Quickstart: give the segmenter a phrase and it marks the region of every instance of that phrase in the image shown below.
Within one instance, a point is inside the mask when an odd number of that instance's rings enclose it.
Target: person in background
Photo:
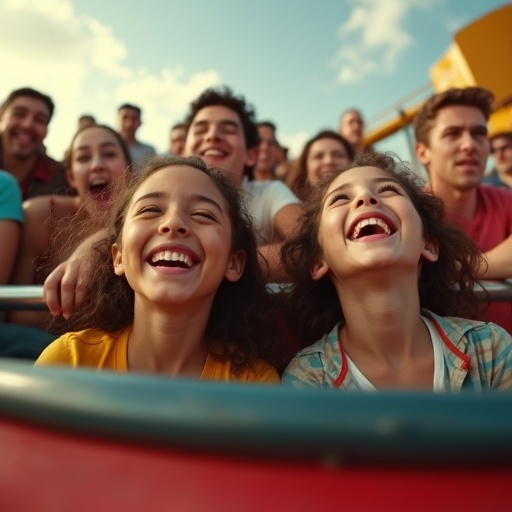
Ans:
[[[48,127],[54,112],[54,103],[50,97],[36,90],[27,87],[12,91],[0,107],[0,167],[15,177],[21,188],[23,200],[40,195],[51,194],[64,194],[69,193],[64,167],[58,162],[48,156],[43,143],[48,131]]]
[[[278,159],[278,153],[279,145],[276,138],[276,128],[275,124],[269,121],[257,122],[257,126],[259,138],[258,153],[256,162],[253,168],[252,179],[256,181],[265,181],[275,179],[275,169]]]
[[[361,112],[356,109],[352,108],[343,112],[340,118],[338,133],[350,143],[352,147],[354,155],[357,155],[366,150],[364,142],[364,132],[365,124]]]
[[[428,174],[428,185],[433,192],[444,201],[449,219],[459,224],[485,255],[486,264],[481,267],[480,279],[503,279],[512,277],[512,190],[499,187],[481,186],[490,150],[487,125],[494,97],[490,91],[480,87],[451,88],[450,90],[431,96],[416,113],[413,123],[416,140],[416,159],[425,166]],[[512,334],[512,302],[493,302],[487,310],[486,319],[496,323]]]
[[[283,382],[297,387],[308,386],[368,391],[397,389],[443,391],[506,389],[512,388],[512,336],[495,324],[465,319],[478,315],[480,302],[474,288],[483,257],[477,247],[457,226],[446,221],[442,200],[424,189],[423,184],[405,166],[388,155],[368,151],[358,156],[353,162],[333,176],[308,202],[302,224],[296,234],[283,245],[283,261],[292,277],[290,290],[286,292],[290,317],[294,327],[311,345],[298,353],[283,372]]]
[[[300,156],[292,165],[292,167],[286,177],[285,182],[296,195],[303,200],[307,197],[318,184],[322,178],[336,169],[349,163],[354,158],[354,154],[351,144],[339,134],[330,130],[322,130],[306,142]]]
[[[36,365],[62,364],[113,370],[120,372],[131,371],[214,380],[279,384],[279,373],[264,358],[272,359],[277,347],[266,306],[267,293],[256,253],[256,239],[236,186],[221,169],[209,169],[201,159],[176,157],[152,159],[115,202],[106,222],[106,238],[96,244],[96,250],[91,253],[94,271],[86,297],[70,321],[63,324],[68,332],[52,343],[36,361]]]
[[[80,129],[75,135],[67,151],[66,167],[69,183],[78,193],[74,196],[39,196],[23,202],[25,223],[20,244],[20,249],[12,279],[12,284],[42,284],[49,272],[58,263],[66,259],[68,255],[63,249],[67,244],[67,240],[86,218],[95,216],[107,206],[112,197],[114,184],[119,181],[127,182],[130,163],[128,150],[119,134],[110,127],[103,125],[94,125]],[[9,322],[43,327],[48,316],[46,312],[32,311],[22,311],[9,313]]]
[[[150,145],[141,142],[136,138],[136,134],[142,123],[141,116],[142,115],[140,107],[127,103],[122,105],[118,109],[118,131],[128,147],[130,154],[132,163],[135,171],[139,169],[147,157],[156,155],[154,147]]]
[[[170,151],[171,155],[177,156],[181,156],[183,152],[186,136],[187,131],[187,127],[185,123],[179,123],[174,125],[171,129],[170,138]]]
[[[294,231],[302,210],[299,199],[279,180],[257,182],[244,179],[256,161],[259,141],[254,111],[244,98],[236,95],[227,86],[218,89],[208,88],[191,104],[185,123],[189,126],[183,155],[201,158],[208,166],[221,168],[243,192],[255,227],[258,246],[258,256],[265,279],[270,283],[282,283],[288,280],[280,259],[280,248],[282,243]],[[51,314],[55,316],[61,314],[68,318],[72,315],[76,304],[80,303],[87,287],[90,272],[89,255],[96,238],[91,236],[78,247],[67,261],[62,263],[49,275],[44,284],[45,298]]]
[[[96,124],[96,120],[95,117],[89,114],[84,114],[79,117],[77,126],[77,130],[79,130],[86,127],[91,126]]]
[[[512,188],[512,131],[506,132],[497,133],[490,138],[490,151],[493,156],[494,162],[494,168],[491,173],[483,178],[482,182],[486,184],[508,188]]]
[[[23,222],[22,197],[20,188],[17,181],[10,173],[0,170],[0,239],[2,243],[0,247],[0,285],[8,285],[18,253],[18,247],[21,236]],[[9,324],[5,323],[4,312],[0,310],[0,357],[18,358],[34,360],[47,345],[56,337],[43,330],[21,325]]]

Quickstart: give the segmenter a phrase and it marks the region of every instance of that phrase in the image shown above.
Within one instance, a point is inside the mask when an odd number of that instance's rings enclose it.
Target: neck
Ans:
[[[435,195],[443,200],[446,210],[449,215],[460,217],[468,221],[471,221],[475,215],[477,203],[477,188],[473,188],[465,190],[456,189],[450,186],[443,186],[443,184],[438,184],[432,183],[430,186]]]
[[[389,365],[406,357],[412,357],[418,347],[417,341],[419,331],[424,329],[420,316],[420,310],[417,272],[407,275],[405,271],[390,272],[386,269],[381,269],[374,272],[363,271],[362,275],[340,281],[337,288],[346,324],[342,329],[342,344],[349,356],[365,354],[367,358]]]
[[[19,158],[15,155],[7,151],[5,147],[2,147],[2,168],[4,169],[14,176],[15,176],[19,183],[22,183],[32,170],[37,162],[38,154],[33,154],[26,158]]]
[[[272,174],[272,170],[268,169],[259,168],[255,167],[253,172],[255,181],[263,181],[270,180],[273,178]]]
[[[137,143],[137,141],[134,133],[133,135],[124,133],[121,132],[122,137],[126,144],[129,145],[133,145]]]
[[[205,332],[212,304],[194,304],[165,306],[160,308],[153,303],[141,300],[136,295],[134,322],[128,345],[128,363],[130,370],[142,371],[172,375],[200,376],[204,366],[208,352],[208,347],[205,338]]]

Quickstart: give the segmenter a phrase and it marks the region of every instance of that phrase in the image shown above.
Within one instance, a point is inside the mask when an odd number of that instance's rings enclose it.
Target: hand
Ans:
[[[61,314],[65,319],[69,319],[72,315],[76,305],[78,305],[83,301],[87,285],[87,276],[90,271],[89,264],[87,258],[75,256],[57,266],[45,280],[43,291],[45,301],[51,314],[54,316]]]

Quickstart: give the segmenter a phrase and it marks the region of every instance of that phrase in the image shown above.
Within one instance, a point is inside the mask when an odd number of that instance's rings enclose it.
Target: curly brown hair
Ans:
[[[245,251],[246,261],[242,277],[236,283],[223,279],[215,295],[205,334],[212,355],[221,360],[230,359],[235,373],[250,365],[258,358],[264,358],[279,369],[283,364],[281,349],[282,345],[271,322],[271,305],[262,272],[258,261],[257,244],[251,220],[237,187],[221,169],[208,167],[201,159],[180,157],[153,157],[147,161],[143,170],[132,178],[129,184],[119,191],[107,212],[87,221],[68,243],[75,248],[84,237],[101,229],[105,232],[105,237],[95,243],[89,255],[91,271],[85,297],[69,320],[59,317],[55,318],[49,327],[52,332],[59,333],[94,328],[102,329],[108,332],[118,331],[133,323],[134,313],[134,293],[126,278],[115,274],[111,252],[112,245],[120,240],[128,207],[135,192],[146,179],[159,170],[173,166],[189,166],[207,174],[224,197],[229,209],[232,225],[232,251]],[[169,178],[169,187],[173,179]]]
[[[388,153],[368,152],[355,157],[354,161],[327,178],[306,202],[299,229],[293,237],[284,243],[281,254],[283,264],[291,277],[291,287],[283,294],[284,306],[292,329],[305,345],[312,343],[331,330],[336,323],[344,320],[337,292],[328,275],[317,281],[312,279],[310,271],[321,250],[318,239],[322,200],[330,184],[340,174],[350,169],[369,166],[381,169],[392,175],[406,191],[422,221],[424,237],[439,243],[439,256],[436,262],[424,261],[418,283],[420,306],[443,316],[449,315],[473,318],[478,317],[481,302],[474,290],[478,271],[484,263],[480,250],[463,232],[460,228],[446,219],[443,201],[424,188],[424,182],[411,172],[405,164]]]

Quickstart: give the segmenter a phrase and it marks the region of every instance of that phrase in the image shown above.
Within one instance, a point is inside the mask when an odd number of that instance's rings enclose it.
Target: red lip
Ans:
[[[357,216],[352,222],[345,236],[350,240],[354,232],[355,228],[360,221],[371,218],[378,218],[384,221],[389,227],[392,234],[396,232],[397,228],[394,222],[386,215],[380,212],[366,212]]]

